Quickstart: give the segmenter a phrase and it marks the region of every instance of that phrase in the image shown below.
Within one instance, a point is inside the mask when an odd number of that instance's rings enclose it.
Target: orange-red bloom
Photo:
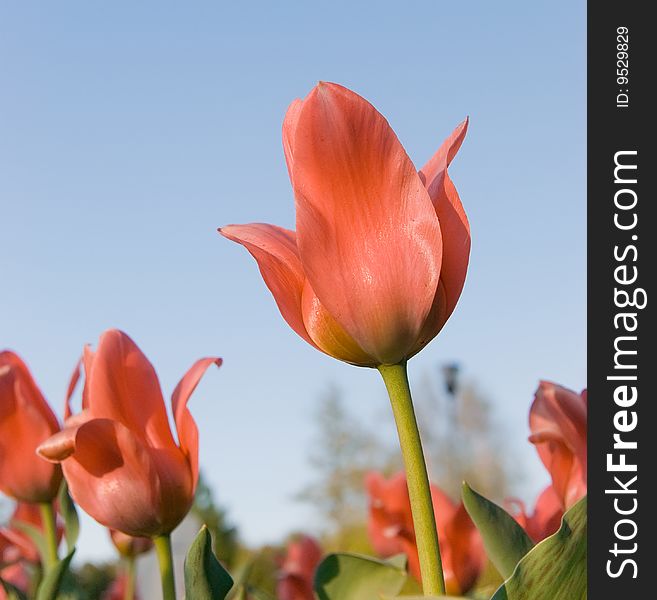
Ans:
[[[40,563],[41,559],[38,548],[32,538],[22,530],[21,525],[26,525],[43,532],[43,524],[41,512],[39,505],[19,502],[15,508],[8,525],[2,528],[0,532],[3,536],[13,544],[16,550],[20,555],[21,559],[29,563],[36,564]],[[63,523],[56,512],[56,537],[58,544],[61,540],[64,532]]]
[[[505,504],[516,520],[525,530],[531,539],[536,543],[555,533],[559,529],[564,511],[562,503],[555,492],[554,488],[550,485],[544,489],[537,499],[534,510],[532,514],[527,514],[525,505],[521,500],[514,498],[508,499]]]
[[[396,364],[418,352],[440,331],[455,307],[465,281],[470,247],[469,224],[447,169],[465,137],[467,121],[460,124],[419,173],[386,120],[369,102],[350,90],[332,83],[319,83],[304,100],[295,100],[289,107],[283,126],[283,145],[296,202],[296,232],[267,224],[231,225],[219,229],[224,236],[243,245],[253,255],[281,313],[293,330],[314,347],[336,358],[361,366]]]
[[[125,558],[134,558],[149,551],[153,546],[153,542],[150,538],[144,537],[134,537],[114,529],[109,529],[111,539],[115,547],[121,556]]]
[[[282,600],[314,600],[315,596],[313,590],[314,573],[322,558],[322,550],[316,540],[308,536],[302,536],[289,543],[281,569],[279,580],[277,584],[277,599]]]
[[[531,432],[530,440],[535,446],[543,463],[551,475],[553,488],[564,510],[568,509],[587,493],[587,397],[586,390],[580,394],[549,382],[541,381],[530,411],[529,421]]]
[[[372,472],[367,475],[366,484],[369,497],[369,516],[368,531],[375,550],[382,556],[389,556],[402,552],[408,557],[410,571],[416,579],[420,581],[420,569],[412,516],[405,474],[401,472],[387,480],[379,473]],[[486,556],[481,538],[462,503],[456,504],[437,486],[432,483],[431,492],[439,539],[447,592],[454,595],[464,594],[473,587],[486,564]]]
[[[27,596],[29,590],[31,577],[27,567],[37,565],[41,562],[39,552],[34,542],[25,532],[21,530],[20,525],[27,525],[42,531],[41,511],[39,505],[18,502],[8,524],[0,528],[0,578],[15,587]],[[58,540],[62,538],[63,528],[58,522]],[[0,584],[0,600],[4,600],[7,597]]]
[[[39,445],[60,429],[56,416],[48,405],[25,363],[12,351],[2,351],[0,355],[0,490],[19,501],[37,503],[52,501],[57,494],[62,476],[60,467],[49,463],[36,455],[36,450]]]
[[[6,554],[13,556],[13,550],[9,542],[0,534],[0,579],[14,587],[26,595],[30,584],[30,576],[25,566],[22,562],[14,562],[5,558]],[[0,600],[6,600],[8,597],[0,583]],[[11,598],[16,598],[12,594]]]
[[[61,462],[73,499],[88,513],[103,525],[137,537],[152,537],[169,533],[179,524],[191,507],[198,479],[198,429],[187,407],[187,401],[209,365],[222,363],[218,358],[205,358],[196,362],[182,378],[172,395],[172,408],[178,436],[178,443],[173,439],[159,382],[152,365],[132,340],[120,330],[109,330],[102,335],[96,352],[86,347],[84,354],[85,385],[83,392],[83,412],[67,419],[64,429],[39,447],[39,453],[49,460]]]
[[[123,571],[119,574],[118,574],[107,590],[104,591],[101,600],[124,600],[126,597],[126,593],[129,582],[129,576],[127,572]],[[133,600],[139,600],[140,596],[135,589],[133,597]]]

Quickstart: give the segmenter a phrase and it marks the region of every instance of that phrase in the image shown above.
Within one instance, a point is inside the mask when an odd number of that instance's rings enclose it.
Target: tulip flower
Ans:
[[[8,595],[3,584],[8,584],[26,596],[30,585],[30,576],[16,549],[9,540],[0,533],[0,600],[5,600],[9,598],[13,599],[17,597],[13,594]]]
[[[552,485],[564,511],[568,509],[587,493],[587,395],[586,390],[580,394],[550,382],[541,381],[530,411],[529,421],[531,432],[529,439],[535,446],[542,461],[552,477]]]
[[[319,83],[304,100],[296,99],[289,107],[283,123],[283,146],[296,205],[296,232],[269,224],[228,225],[219,233],[243,246],[251,253],[286,322],[304,340],[326,354],[354,365],[379,368],[388,389],[400,439],[415,521],[424,592],[429,595],[442,595],[444,584],[428,479],[407,378],[406,362],[438,334],[456,306],[465,281],[470,249],[470,226],[447,169],[465,138],[468,122],[462,122],[418,172],[388,122],[369,102],[347,88],[331,83]]]
[[[420,568],[408,489],[404,473],[400,473],[386,480],[380,473],[372,472],[366,476],[366,485],[369,497],[369,510],[368,531],[371,542],[376,552],[385,557],[404,552],[408,557],[410,573],[420,581]],[[447,593],[451,595],[462,595],[472,589],[487,563],[482,540],[475,526],[462,503],[455,504],[438,486],[431,484],[432,498],[440,541]]]
[[[38,504],[18,503],[8,523],[0,529],[0,579],[22,592],[27,597],[32,586],[32,573],[41,561],[39,552],[33,540],[23,531],[22,526],[31,526],[45,535],[42,519],[42,513]],[[0,600],[4,600],[7,596],[0,582]],[[58,539],[62,539],[63,527],[59,526],[58,531]]]
[[[109,529],[110,536],[113,544],[119,553],[123,561],[121,572],[104,596],[107,600],[111,600],[115,598],[118,600],[136,600],[137,596],[136,589],[136,557],[147,552],[153,548],[153,542],[150,538],[130,536],[114,529]]]
[[[296,202],[296,232],[268,224],[230,225],[219,229],[224,236],[243,245],[253,255],[281,313],[291,328],[311,345],[333,357],[361,366],[394,365],[412,356],[436,336],[455,307],[465,281],[470,245],[469,225],[457,193],[446,170],[465,137],[467,121],[458,126],[428,163],[418,173],[389,124],[371,104],[350,90],[332,83],[320,83],[305,99],[292,102],[283,124],[283,145]]]
[[[102,335],[95,353],[86,346],[83,358],[85,377],[82,412],[67,419],[63,430],[42,444],[37,451],[46,459],[61,463],[72,496],[76,503],[101,524],[132,536],[154,538],[163,571],[167,571],[165,598],[173,598],[173,573],[168,570],[170,559],[170,533],[182,520],[192,505],[198,479],[198,430],[186,404],[207,368],[214,363],[220,366],[221,358],[205,358],[197,361],[182,378],[172,395],[172,409],[178,436],[178,444],[172,435],[158,378],[152,365],[133,341],[122,331],[110,330]]]
[[[23,360],[13,352],[7,350],[0,352],[0,491],[21,502],[38,503],[50,503],[57,496],[62,477],[60,466],[45,461],[36,454],[37,447],[60,429],[57,418],[50,408]]]
[[[104,591],[101,600],[126,600],[129,598],[132,600],[139,600],[139,596],[134,589],[130,587],[134,582],[131,582],[128,573],[122,571],[114,580],[106,591]]]
[[[5,535],[5,529],[0,530],[0,579],[12,585],[25,592],[29,584],[29,578],[25,566],[22,562],[22,548],[16,545],[14,541],[11,537]],[[7,597],[0,581],[0,600],[4,600]]]
[[[0,533],[7,539],[11,541],[14,546],[19,549],[22,560],[32,564],[39,564],[41,560],[39,550],[32,539],[24,530],[25,526],[36,529],[44,535],[46,534],[43,518],[43,514],[39,505],[19,502],[15,508],[8,525],[0,529]],[[56,513],[56,545],[58,546],[63,536],[64,528],[61,520]]]
[[[0,490],[20,502],[37,504],[41,513],[44,530],[45,545],[44,566],[50,569],[58,560],[57,550],[58,546],[54,502],[62,480],[61,467],[49,463],[38,456],[36,452],[39,445],[60,430],[58,421],[22,359],[10,350],[0,351]]]
[[[506,500],[505,504],[516,520],[523,528],[532,540],[536,543],[555,533],[559,529],[564,511],[563,506],[553,487],[550,485],[544,489],[538,498],[532,515],[527,514],[524,503],[520,500],[513,498]]]
[[[134,537],[114,529],[110,529],[109,532],[113,544],[121,556],[125,558],[134,558],[149,551],[153,548],[153,543],[151,539],[146,537]]]
[[[279,580],[277,584],[277,599],[282,600],[315,600],[313,589],[314,573],[322,558],[322,550],[316,540],[308,536],[302,536],[289,543],[281,569]]]

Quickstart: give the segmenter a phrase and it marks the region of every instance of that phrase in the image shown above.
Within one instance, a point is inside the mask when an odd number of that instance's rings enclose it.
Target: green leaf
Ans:
[[[557,599],[586,600],[587,594],[587,573],[586,569],[587,541],[587,518],[586,511],[587,501],[585,497],[576,504],[564,515],[561,526],[558,532],[536,545],[518,564],[512,575],[497,591],[491,600],[553,600]]]
[[[61,560],[56,563],[53,568],[46,572],[41,582],[37,591],[36,600],[56,600],[60,586],[75,552],[74,548]]]
[[[190,547],[185,560],[184,573],[186,597],[195,600],[224,600],[233,585],[233,580],[216,558],[212,550],[212,540],[211,535],[206,526],[203,526]]]
[[[462,498],[466,509],[481,534],[487,554],[491,561],[504,579],[509,578],[520,560],[531,550],[534,544],[524,530],[509,513],[499,506],[473,490],[465,481],[462,487]]]
[[[67,482],[63,480],[58,494],[59,510],[64,520],[64,530],[69,552],[74,548],[78,540],[80,528],[78,515],[75,505],[72,500],[68,491]]]
[[[342,553],[335,553],[327,556],[319,565],[315,575],[314,588],[320,600],[375,600],[389,596],[396,596],[401,590],[407,577],[406,570],[406,557],[402,554],[385,561],[356,554]]]

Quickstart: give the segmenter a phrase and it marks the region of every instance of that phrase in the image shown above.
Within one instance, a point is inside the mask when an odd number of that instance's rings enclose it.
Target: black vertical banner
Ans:
[[[655,560],[657,505],[657,332],[655,328],[655,279],[657,272],[657,222],[655,218],[657,167],[655,127],[657,72],[657,30],[649,13],[650,3],[634,1],[616,2],[602,1],[588,3],[588,299],[589,471],[588,482],[589,506],[589,595],[590,599],[657,597],[657,564]]]

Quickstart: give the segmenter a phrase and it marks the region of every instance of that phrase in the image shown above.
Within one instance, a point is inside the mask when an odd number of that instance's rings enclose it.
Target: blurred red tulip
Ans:
[[[404,552],[408,558],[410,571],[416,579],[420,581],[420,570],[409,497],[404,473],[400,473],[386,480],[380,473],[372,472],[367,475],[366,485],[369,496],[369,517],[368,530],[373,547],[382,557]],[[447,593],[455,595],[465,594],[473,587],[486,564],[486,557],[481,538],[462,503],[456,504],[437,486],[432,484],[431,491],[439,538]]]
[[[469,258],[470,240],[469,224],[447,169],[465,137],[467,121],[459,125],[419,173],[386,120],[368,101],[338,84],[319,83],[304,100],[297,99],[290,105],[283,126],[283,145],[296,201],[296,232],[267,224],[231,225],[219,229],[224,236],[243,245],[253,255],[284,319],[296,333],[316,348],[340,360],[362,366],[394,365],[416,354],[440,331],[455,307],[464,283]]]
[[[8,525],[2,528],[0,531],[16,548],[20,553],[21,558],[29,563],[36,564],[40,563],[41,558],[39,554],[39,550],[30,536],[21,529],[20,525],[27,525],[43,532],[42,514],[39,505],[19,502],[15,508]],[[57,543],[61,541],[64,529],[62,521],[56,512],[56,527]]]
[[[281,567],[281,572],[277,587],[277,599],[282,600],[314,600],[313,585],[314,573],[322,558],[322,550],[316,540],[308,536],[301,536],[288,544],[287,551]]]
[[[17,562],[0,568],[0,579],[14,587],[25,595],[30,586],[30,577],[23,563]],[[0,583],[0,600],[5,600],[9,597],[13,599],[15,595],[9,596],[8,597],[2,586]],[[1,536],[0,537],[0,546],[2,545]]]
[[[25,594],[30,586],[30,577],[26,568],[24,555],[22,546],[16,544],[14,539],[6,534],[9,528],[2,528],[0,531],[0,579],[10,584]],[[8,597],[0,583],[0,600],[4,600]]]
[[[568,509],[587,492],[587,397],[586,390],[580,394],[549,382],[541,381],[530,411],[529,421],[531,432],[529,439],[536,447],[542,461],[552,477],[552,486],[564,510]]]
[[[153,542],[150,538],[144,537],[134,537],[114,529],[109,529],[111,539],[115,547],[121,556],[125,558],[134,558],[149,551],[153,548]]]
[[[564,510],[560,500],[555,492],[553,487],[550,485],[539,495],[533,513],[529,516],[526,511],[525,504],[520,500],[513,498],[506,501],[506,507],[513,515],[516,520],[525,530],[531,539],[536,543],[555,533],[559,529]]]
[[[24,362],[12,351],[2,351],[0,355],[0,491],[21,502],[43,503],[52,501],[56,497],[61,481],[62,475],[60,467],[45,461],[36,454],[37,447],[60,429],[57,419],[47,403]]]
[[[129,576],[125,571],[121,571],[116,577],[107,590],[101,595],[101,600],[124,600],[126,596],[126,591],[129,584]],[[138,595],[137,590],[134,590],[133,600],[139,600],[140,596]]]
[[[196,362],[182,378],[172,395],[172,405],[179,443],[173,439],[158,379],[152,365],[132,340],[120,330],[109,330],[102,335],[97,350],[93,352],[87,347],[84,354],[85,384],[83,392],[83,412],[67,419],[63,430],[42,444],[37,451],[46,459],[61,463],[73,500],[101,524],[136,537],[153,537],[170,533],[186,515],[192,503],[198,479],[198,429],[187,407],[187,401],[207,368],[214,363],[221,365],[221,359],[205,358]]]

